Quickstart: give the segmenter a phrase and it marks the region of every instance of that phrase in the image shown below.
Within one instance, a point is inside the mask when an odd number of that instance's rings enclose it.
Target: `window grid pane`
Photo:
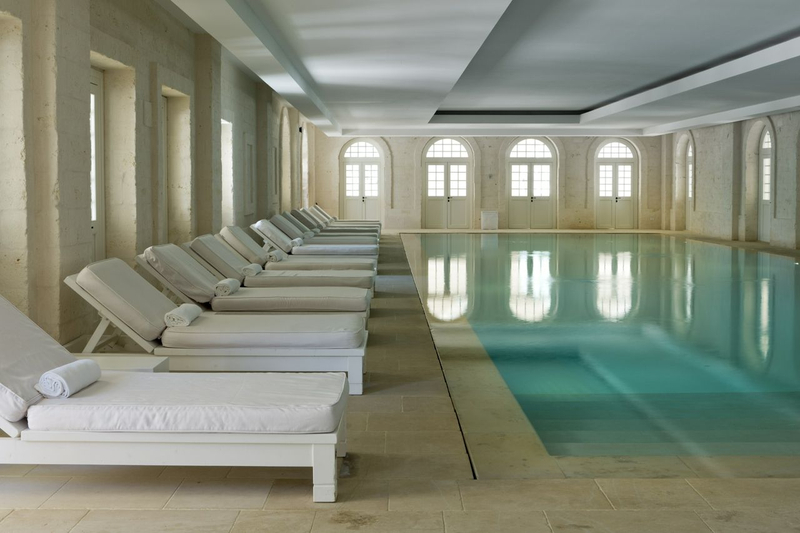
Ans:
[[[627,198],[632,196],[632,167],[629,165],[619,165],[617,168],[618,176],[617,180],[618,196]]]
[[[368,165],[364,165],[364,196],[369,197],[378,197],[378,193],[379,189],[378,184],[378,165],[370,164]]]
[[[428,165],[428,172],[427,176],[428,188],[428,197],[444,197],[445,165]]]
[[[458,141],[454,139],[441,139],[433,144],[429,149],[427,153],[427,158],[468,158],[468,154],[464,146]]]
[[[528,197],[528,165],[512,165],[511,170],[511,193],[512,197]]]
[[[552,158],[552,154],[550,150],[542,141],[535,139],[526,139],[519,142],[512,150],[510,156],[512,158],[544,158],[548,159]]]
[[[598,155],[598,158],[605,159],[633,159],[633,154],[627,146],[619,142],[611,142],[604,146]]]
[[[345,173],[346,181],[345,183],[346,187],[346,197],[357,197],[361,196],[360,192],[359,173],[359,165],[355,164],[347,164]]]
[[[379,158],[380,155],[375,146],[368,142],[361,141],[353,144],[346,150],[344,157],[347,158]]]
[[[762,146],[762,149],[771,149],[772,147],[771,136],[769,131],[767,131],[764,135]]]
[[[693,157],[693,146],[691,143],[688,145],[687,152],[687,157],[689,158]]]
[[[551,180],[550,165],[533,165],[533,197],[550,197],[550,188]]]
[[[467,165],[450,165],[449,170],[450,171],[449,196],[454,197],[467,197]]]
[[[770,201],[771,197],[771,158],[764,158],[762,164],[762,201]]]
[[[599,197],[613,197],[613,165],[600,165],[599,170]]]

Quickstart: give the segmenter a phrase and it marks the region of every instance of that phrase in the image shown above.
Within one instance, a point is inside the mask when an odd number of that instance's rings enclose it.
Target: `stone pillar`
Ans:
[[[222,211],[221,156],[221,45],[208,34],[195,36],[195,86],[196,140],[197,144],[195,177],[197,218],[197,234],[204,234],[218,231],[222,225],[221,216]]]

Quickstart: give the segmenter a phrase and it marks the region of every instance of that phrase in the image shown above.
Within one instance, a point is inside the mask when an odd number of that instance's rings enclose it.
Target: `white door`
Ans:
[[[346,163],[345,168],[344,218],[355,220],[380,220],[379,187],[379,165],[375,163]]]
[[[771,186],[772,166],[771,157],[761,157],[761,170],[759,191],[758,212],[758,237],[759,241],[770,242],[771,236],[771,221],[772,213]]]
[[[104,180],[104,115],[103,92],[103,72],[92,68],[90,80],[90,130],[91,152],[90,184],[91,212],[91,227],[93,235],[93,261],[100,260],[106,258],[105,235],[105,203]]]
[[[426,227],[432,229],[466,229],[470,226],[469,222],[468,173],[467,164],[440,163],[442,164],[427,164],[427,193],[425,205]]]
[[[597,220],[596,227],[600,229],[633,229],[635,225],[635,206],[634,202],[635,192],[634,165],[629,163],[600,163],[598,167],[598,181]]]
[[[511,177],[511,194],[509,202],[509,228],[516,229],[545,229],[554,227],[554,215],[552,177],[552,165],[548,163],[541,164],[535,163],[524,163],[520,164],[512,164],[510,169]]]

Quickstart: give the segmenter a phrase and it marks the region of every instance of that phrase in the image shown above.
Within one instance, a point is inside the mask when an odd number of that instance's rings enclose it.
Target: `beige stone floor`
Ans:
[[[315,533],[338,532],[556,533],[569,532],[638,533],[776,533],[800,531],[800,462],[795,458],[634,458],[552,458],[548,478],[520,479],[474,479],[461,430],[399,239],[388,236],[382,244],[379,281],[370,324],[371,337],[367,358],[367,385],[363,397],[351,397],[349,408],[349,454],[342,468],[339,502],[332,504],[312,504],[308,469],[0,466],[0,532],[134,532]],[[485,445],[496,452],[498,470],[505,468],[502,457],[519,448],[510,434]],[[465,422],[480,425],[492,422],[491,417]]]

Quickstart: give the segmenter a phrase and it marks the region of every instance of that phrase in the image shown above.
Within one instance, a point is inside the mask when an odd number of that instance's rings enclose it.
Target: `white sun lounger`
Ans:
[[[257,313],[261,312],[296,313],[358,313],[365,317],[369,314],[371,291],[367,289],[348,287],[295,287],[273,288],[243,288],[228,296],[216,296],[215,287],[219,280],[212,272],[214,267],[205,267],[182,248],[173,244],[151,246],[141,255],[136,257],[137,263],[184,302],[210,306],[213,311]]]
[[[276,214],[269,220],[286,235],[292,239],[303,239],[304,243],[309,245],[318,244],[341,244],[343,245],[354,244],[378,245],[378,235],[342,235],[342,236],[322,234],[315,234],[310,231],[304,232],[299,229],[285,217],[281,214]]]
[[[378,230],[374,228],[360,227],[355,226],[350,228],[334,227],[325,227],[309,218],[298,210],[295,209],[290,212],[285,211],[281,214],[299,229],[302,233],[312,232],[318,235],[325,236],[360,235],[367,236],[371,236],[379,239],[380,235]]]
[[[378,254],[378,245],[352,244],[347,245],[325,244],[311,244],[307,245],[299,238],[300,244],[297,244],[277,227],[265,218],[250,226],[253,231],[264,239],[267,243],[291,255],[324,255],[367,256],[375,258]]]
[[[374,258],[363,256],[288,256],[278,261],[270,260],[269,251],[275,248],[267,244],[264,248],[248,235],[245,230],[237,226],[227,226],[222,228],[220,234],[230,246],[250,262],[260,264],[267,270],[315,270],[319,269],[344,270],[366,270],[377,271],[377,262]]]
[[[310,374],[168,374],[104,371],[99,381],[67,399],[43,399],[33,387],[43,373],[76,359],[5,299],[0,298],[0,337],[4,342],[0,350],[0,431],[9,436],[0,440],[0,464],[148,465],[189,466],[313,467],[313,501],[334,502],[337,495],[337,458],[346,455],[346,423],[347,381],[342,373]]]
[[[177,306],[120,259],[113,258],[86,266],[79,274],[67,277],[65,283],[98,311],[102,320],[82,352],[92,353],[111,323],[150,354],[169,357],[171,369],[181,371],[269,371],[312,372],[347,371],[352,394],[362,394],[363,360],[366,351],[367,335],[364,316],[358,314],[342,313],[324,315],[220,313],[204,313],[187,327],[167,327],[163,316]]]
[[[225,242],[223,238],[210,235],[204,235],[194,239],[190,244],[191,249],[209,264],[224,278],[236,279],[245,287],[352,287],[372,290],[374,286],[375,272],[370,270],[347,270],[343,271],[329,270],[321,270],[317,271],[305,270],[263,271],[254,276],[245,276],[242,270],[251,264]]]
[[[316,204],[309,209],[318,215],[322,220],[327,221],[329,225],[372,225],[382,227],[382,223],[377,220],[340,220],[336,217],[332,216],[319,206],[319,204]]]

